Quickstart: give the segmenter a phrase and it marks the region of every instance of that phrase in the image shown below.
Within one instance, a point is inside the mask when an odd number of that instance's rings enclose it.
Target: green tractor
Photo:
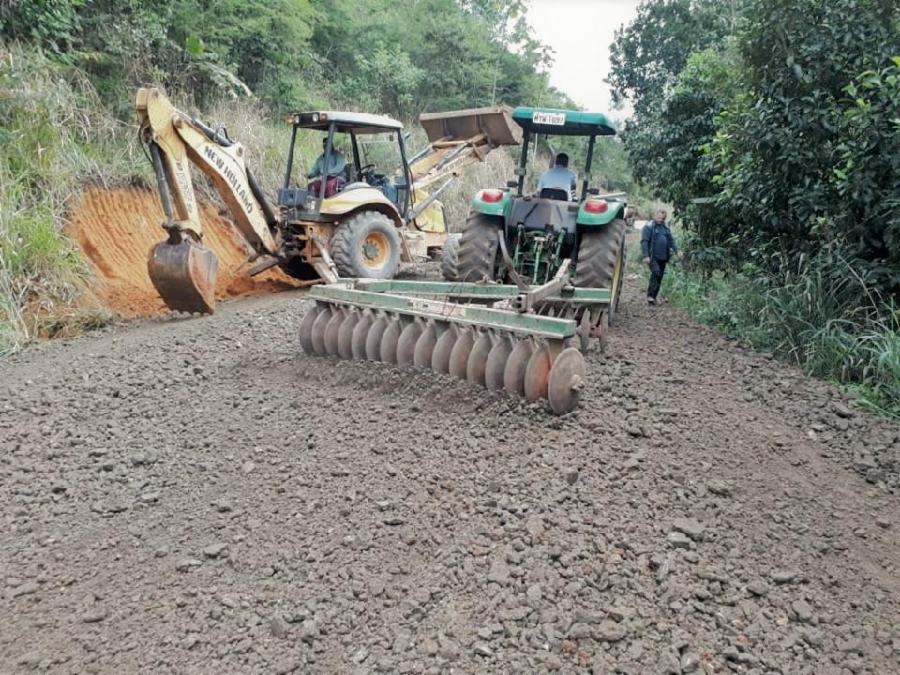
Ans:
[[[591,167],[597,137],[615,135],[615,128],[602,113],[527,107],[519,107],[513,110],[513,119],[524,131],[521,156],[515,180],[508,182],[505,188],[480,190],[473,199],[467,221],[460,237],[445,247],[442,271],[448,281],[474,282],[489,281],[537,286],[549,283],[567,272],[573,286],[580,288],[605,288],[610,290],[610,304],[602,321],[612,323],[621,290],[625,259],[626,204],[622,193],[601,195],[596,187],[591,187]],[[534,194],[524,193],[530,147],[536,144],[535,135],[558,136],[579,136],[587,138],[586,165],[577,191],[576,175],[570,171],[572,185],[561,186],[558,181]]]

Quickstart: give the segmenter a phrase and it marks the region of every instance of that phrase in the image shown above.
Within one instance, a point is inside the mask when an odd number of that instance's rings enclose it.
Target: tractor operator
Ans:
[[[560,152],[555,156],[555,165],[544,173],[541,177],[538,184],[538,195],[544,189],[553,189],[565,191],[569,196],[570,201],[575,198],[576,191],[577,175],[572,170],[568,168],[569,158],[567,154]]]
[[[333,147],[326,167],[326,160],[325,153],[328,141],[327,137],[323,139],[323,145],[322,154],[317,158],[308,175],[309,180],[322,176],[329,177],[343,176],[346,172],[347,162],[343,154]]]
[[[641,240],[643,260],[650,268],[651,273],[647,296],[647,302],[652,305],[656,303],[666,266],[671,257],[678,254],[677,242],[666,220],[667,213],[663,210],[659,210],[652,221],[643,226]]]

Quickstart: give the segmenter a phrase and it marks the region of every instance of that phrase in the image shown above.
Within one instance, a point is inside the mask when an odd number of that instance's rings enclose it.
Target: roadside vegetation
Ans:
[[[620,31],[613,52],[612,89],[632,103],[635,113],[623,135],[636,179],[674,206],[683,233],[684,265],[674,267],[667,283],[669,297],[698,319],[818,375],[855,389],[866,405],[900,415],[900,114],[900,6],[892,0],[793,0],[647,0],[634,21]]]

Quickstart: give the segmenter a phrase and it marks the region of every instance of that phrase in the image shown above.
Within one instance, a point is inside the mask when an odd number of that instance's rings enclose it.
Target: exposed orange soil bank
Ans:
[[[67,232],[78,243],[95,274],[92,290],[102,304],[123,318],[133,318],[164,313],[166,309],[150,281],[147,271],[147,259],[151,248],[166,236],[160,225],[165,219],[157,195],[151,190],[133,187],[107,189],[95,187],[86,189],[78,199],[71,210]],[[216,294],[219,299],[278,291],[293,287],[296,283],[276,268],[255,277],[250,277],[246,271],[247,252],[239,234],[228,219],[220,215],[216,207],[209,203],[201,203],[201,212],[205,244],[215,252],[218,258],[218,274]]]

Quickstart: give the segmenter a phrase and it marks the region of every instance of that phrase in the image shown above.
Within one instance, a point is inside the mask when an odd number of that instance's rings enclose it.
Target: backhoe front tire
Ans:
[[[583,232],[581,236],[577,258],[574,285],[580,288],[608,288],[611,292],[609,311],[610,320],[614,317],[624,273],[624,243],[626,224],[620,217],[600,229]]]
[[[459,281],[459,270],[458,266],[459,260],[458,254],[460,241],[460,236],[449,234],[448,235],[442,248],[441,265],[441,270],[443,278],[447,281]]]
[[[473,212],[469,215],[459,242],[458,255],[458,280],[464,282],[478,282],[486,280],[494,280],[496,260],[502,228],[499,224],[497,219],[478,213]]]
[[[394,223],[387,215],[376,211],[363,211],[354,215],[337,227],[331,241],[331,253],[340,277],[355,278],[390,279],[394,277],[399,267],[401,248],[400,236]]]

